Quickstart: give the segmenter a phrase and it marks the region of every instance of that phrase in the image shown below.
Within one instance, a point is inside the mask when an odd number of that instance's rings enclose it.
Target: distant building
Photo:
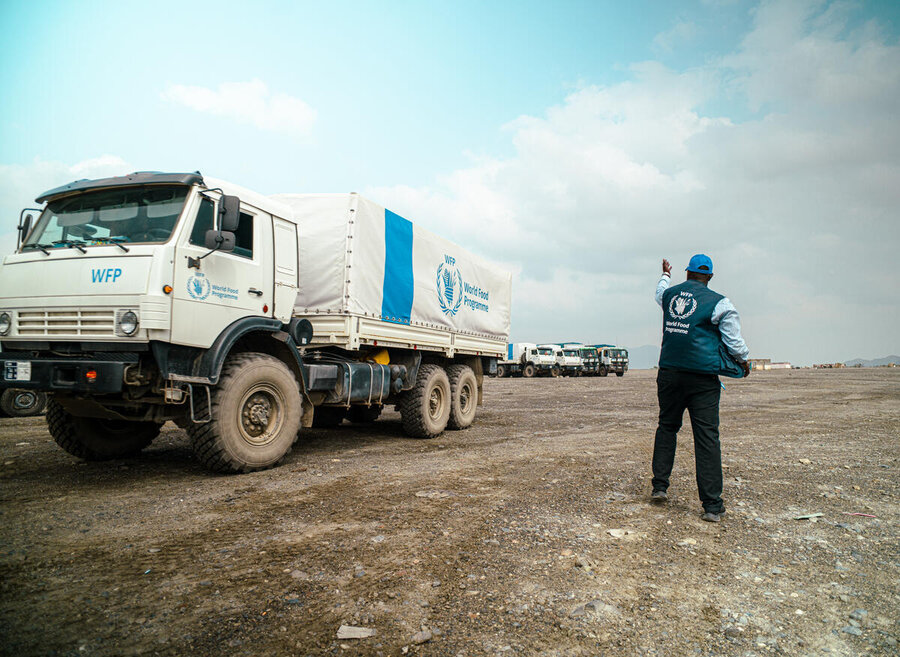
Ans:
[[[771,359],[761,358],[751,359],[751,369],[756,370],[790,369],[792,365],[788,362],[772,362]]]

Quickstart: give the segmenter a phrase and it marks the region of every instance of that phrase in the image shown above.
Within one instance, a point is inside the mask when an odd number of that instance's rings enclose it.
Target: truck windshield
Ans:
[[[95,246],[116,243],[160,243],[169,239],[180,215],[188,192],[188,186],[149,186],[97,191],[49,202],[21,250]]]
[[[538,348],[538,353],[542,355],[553,355],[553,353],[551,349],[547,348]]]

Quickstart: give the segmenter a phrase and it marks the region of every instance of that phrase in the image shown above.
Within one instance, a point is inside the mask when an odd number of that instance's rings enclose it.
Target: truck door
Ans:
[[[298,252],[297,225],[283,219],[274,217],[274,260],[275,264],[274,277],[274,316],[287,323],[292,316],[297,295],[298,282]]]
[[[172,315],[172,343],[208,348],[222,331],[235,320],[250,316],[272,316],[274,304],[274,278],[272,260],[273,229],[271,216],[254,208],[242,206],[239,225],[235,233],[235,249],[230,252],[214,252],[200,260],[200,269],[188,266],[189,258],[199,258],[210,252],[204,245],[206,231],[212,229],[216,212],[216,202],[199,194],[195,199],[196,212],[194,224],[183,231],[176,247]]]

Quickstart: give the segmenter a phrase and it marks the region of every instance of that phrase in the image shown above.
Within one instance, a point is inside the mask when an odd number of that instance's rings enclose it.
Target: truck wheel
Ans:
[[[606,377],[608,373],[607,367],[605,365],[601,365],[598,371],[599,375],[602,377]]]
[[[229,356],[224,365],[218,385],[211,390],[212,407],[210,411],[212,419],[204,424],[194,424],[188,430],[194,452],[199,460],[212,471],[233,473],[254,471],[274,466],[289,452],[298,434],[301,417],[301,400],[298,383],[290,369],[275,357],[260,353],[243,353]]]
[[[355,424],[362,424],[371,423],[377,420],[383,409],[382,405],[374,404],[368,407],[361,405],[357,405],[351,406],[348,415],[348,419]]]
[[[498,365],[497,367],[496,374],[497,378],[504,378],[506,375],[506,369],[504,365]]]
[[[532,363],[527,363],[523,368],[522,373],[524,377],[529,378],[533,377],[535,373],[535,369]]]
[[[622,377],[624,376],[624,372],[619,371],[615,373],[617,377]]]
[[[161,425],[154,422],[128,421],[73,416],[52,398],[47,405],[46,421],[50,433],[58,445],[71,455],[90,461],[98,461],[128,457],[135,455],[150,444],[159,433]]]
[[[399,405],[404,432],[410,436],[420,438],[432,438],[442,433],[447,425],[450,416],[451,400],[450,382],[446,372],[442,367],[431,363],[420,366],[415,386],[403,395]]]
[[[554,378],[558,377],[560,374],[560,369],[558,365],[554,365],[550,370],[550,376]]]
[[[466,365],[452,365],[447,369],[450,385],[451,408],[447,427],[451,429],[464,429],[470,426],[474,421],[477,409],[478,389],[476,377],[472,369]]]
[[[319,406],[314,409],[314,413],[312,426],[315,428],[335,428],[341,424],[348,414],[346,407]]]
[[[45,394],[41,392],[21,389],[6,389],[0,396],[0,409],[6,416],[13,417],[28,417],[37,415],[43,412],[47,402],[47,398]]]

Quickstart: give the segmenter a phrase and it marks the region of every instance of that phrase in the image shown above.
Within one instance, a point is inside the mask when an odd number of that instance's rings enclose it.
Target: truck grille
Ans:
[[[70,336],[74,337],[89,336],[115,336],[115,310],[74,310],[60,310],[18,311],[18,335],[31,337]]]

